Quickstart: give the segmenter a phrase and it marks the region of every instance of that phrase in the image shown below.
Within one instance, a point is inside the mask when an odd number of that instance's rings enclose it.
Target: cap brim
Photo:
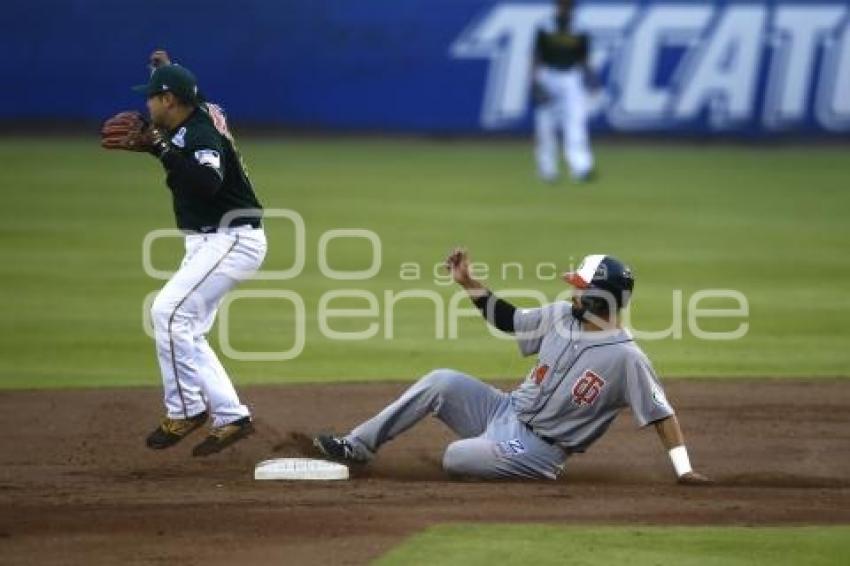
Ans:
[[[131,87],[131,90],[138,93],[147,95],[148,93],[148,86],[147,84],[143,84],[141,85],[136,85]]]
[[[568,283],[574,287],[582,289],[588,288],[588,283],[583,280],[578,273],[574,272],[568,272],[563,275],[563,279]]]

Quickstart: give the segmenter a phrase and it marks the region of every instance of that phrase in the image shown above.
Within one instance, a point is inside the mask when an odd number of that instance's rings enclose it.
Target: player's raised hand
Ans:
[[[461,247],[457,247],[450,253],[445,262],[445,266],[449,271],[454,281],[463,286],[468,285],[472,279],[469,269],[469,256],[467,250]]]
[[[152,72],[158,68],[164,66],[170,65],[171,63],[170,58],[167,52],[163,49],[157,49],[150,54],[149,61],[149,68]]]
[[[692,471],[684,474],[678,478],[678,483],[682,485],[701,486],[710,485],[714,483],[711,479],[704,475],[694,471]]]

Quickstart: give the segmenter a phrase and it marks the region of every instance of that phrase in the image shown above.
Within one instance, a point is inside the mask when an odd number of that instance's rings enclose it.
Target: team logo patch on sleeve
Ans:
[[[547,364],[541,364],[533,370],[532,378],[535,383],[539,386],[543,382],[546,377],[549,367]]]
[[[572,390],[572,394],[574,403],[579,406],[591,406],[597,399],[606,382],[603,378],[591,370],[586,370],[582,376],[576,382]]]
[[[653,383],[651,386],[651,394],[652,398],[656,405],[663,407],[668,407],[669,404],[666,397],[661,389],[657,384]]]
[[[220,169],[220,155],[217,151],[209,149],[195,151],[194,155],[197,162],[202,165],[210,166],[217,170]]]

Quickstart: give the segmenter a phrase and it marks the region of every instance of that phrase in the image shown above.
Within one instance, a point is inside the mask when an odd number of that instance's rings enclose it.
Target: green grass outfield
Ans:
[[[296,324],[303,324],[306,338],[303,352],[290,362],[222,360],[239,383],[338,380],[412,379],[434,367],[452,366],[483,377],[520,377],[529,365],[510,342],[492,338],[479,319],[462,319],[457,340],[435,338],[435,306],[423,299],[399,301],[392,313],[395,339],[385,339],[386,292],[419,289],[447,299],[455,289],[435,284],[430,270],[455,243],[467,244],[474,258],[490,265],[489,285],[495,289],[537,289],[550,299],[566,288],[560,281],[535,277],[535,265],[553,262],[563,268],[587,253],[612,252],[633,264],[637,278],[633,320],[638,328],[658,330],[671,325],[673,289],[681,289],[685,304],[699,289],[718,288],[742,291],[749,301],[749,330],[744,338],[732,342],[697,340],[685,323],[682,337],[642,343],[663,376],[829,376],[850,374],[848,282],[850,278],[850,164],[845,147],[794,147],[772,148],[633,143],[597,145],[600,181],[590,186],[544,185],[534,178],[529,143],[348,139],[285,139],[281,141],[245,140],[241,148],[264,205],[295,210],[305,219],[306,261],[302,274],[287,281],[251,281],[239,289],[292,291],[305,302],[306,318],[297,322],[292,304],[279,300],[239,300],[232,305],[230,331],[232,347],[245,351],[281,351],[292,347]],[[94,136],[86,140],[1,138],[0,276],[0,388],[159,384],[152,342],[141,330],[143,299],[163,284],[142,270],[142,242],[148,230],[173,227],[169,196],[158,164],[146,155],[101,151]],[[323,232],[341,228],[366,228],[377,234],[382,244],[380,272],[368,281],[335,281],[320,274],[316,250]],[[364,341],[340,341],[322,337],[316,317],[317,304],[326,292],[352,288],[376,296],[377,318],[330,320],[331,329],[350,331],[377,324],[378,336]],[[328,263],[337,270],[367,269],[371,258],[369,242],[360,238],[331,242]],[[270,219],[268,269],[285,269],[295,256],[291,223]],[[179,241],[167,240],[153,247],[155,267],[169,270],[179,261]],[[423,267],[419,280],[402,280],[400,270],[405,261]],[[703,324],[710,330],[734,329],[741,319],[725,319]],[[332,307],[363,308],[365,299],[338,299]],[[517,261],[525,270],[521,279],[513,266],[503,279],[500,265]],[[731,307],[731,302],[715,301],[702,306]]]
[[[437,526],[417,535],[376,562],[376,566],[415,565],[468,566],[502,564],[566,565],[575,566],[617,565],[642,566],[758,566],[836,566],[845,564],[850,552],[850,527],[749,528],[745,527],[596,527],[592,528],[543,525],[490,525],[457,524]]]

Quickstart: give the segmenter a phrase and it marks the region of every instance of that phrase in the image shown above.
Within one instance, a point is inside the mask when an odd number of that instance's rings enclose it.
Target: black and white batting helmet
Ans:
[[[564,280],[579,289],[586,289],[597,292],[584,293],[580,299],[584,307],[591,312],[598,314],[610,311],[609,306],[612,299],[617,309],[623,308],[627,305],[634,287],[634,277],[629,266],[612,256],[600,254],[586,256],[577,269],[564,275]]]

